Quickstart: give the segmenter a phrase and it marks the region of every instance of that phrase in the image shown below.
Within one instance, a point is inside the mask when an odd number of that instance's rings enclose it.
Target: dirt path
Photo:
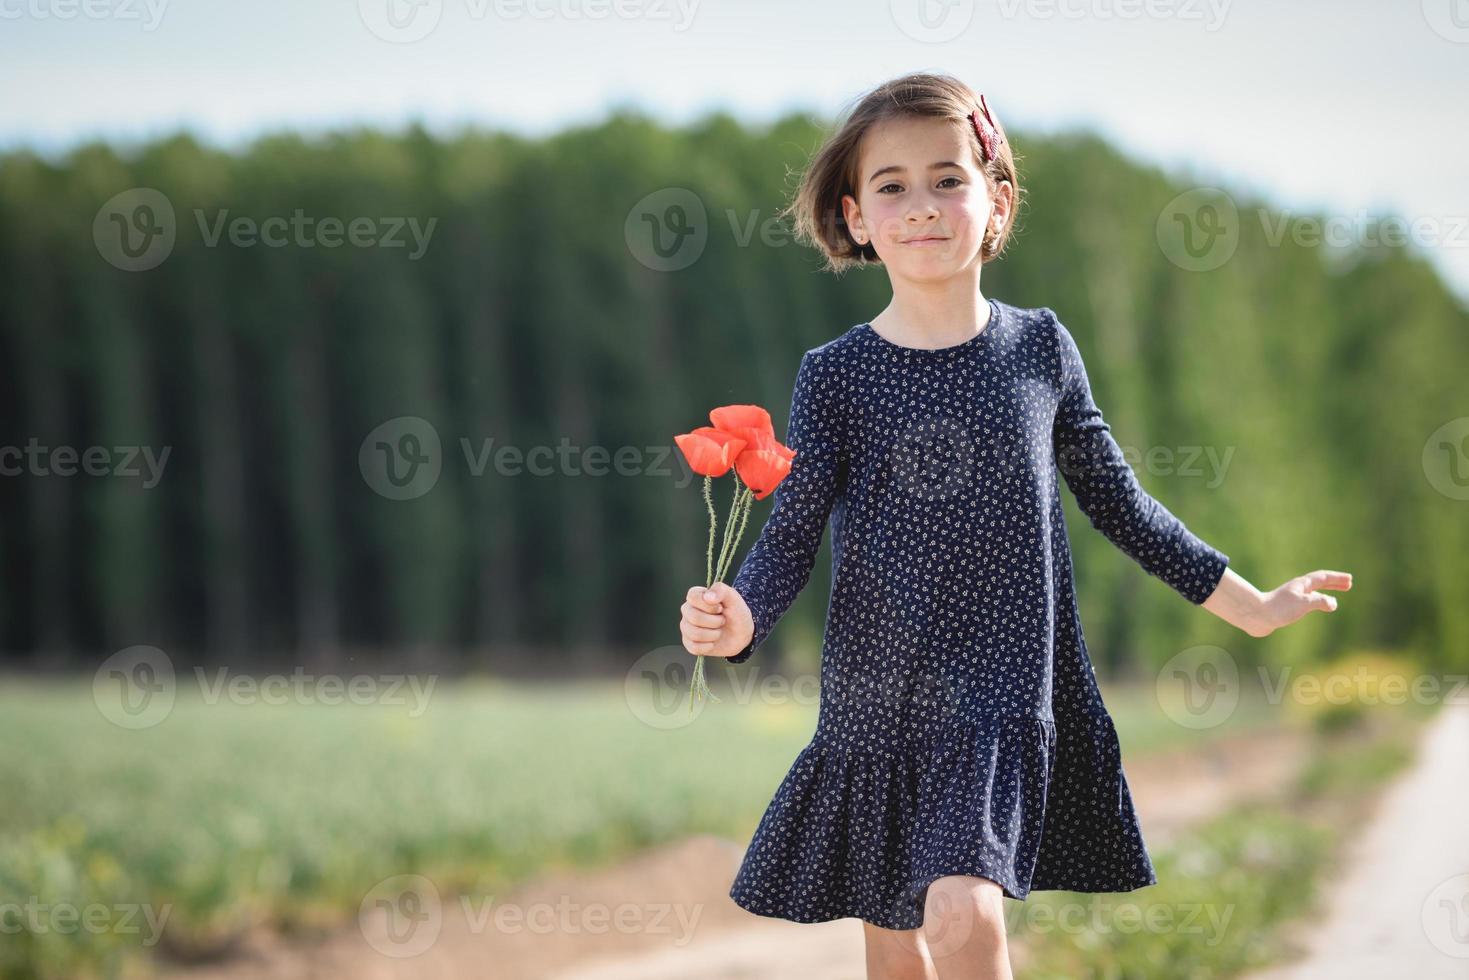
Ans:
[[[1303,925],[1305,955],[1298,962],[1252,976],[1250,980],[1376,980],[1401,977],[1413,980],[1462,980],[1469,977],[1469,705],[1448,705],[1426,730],[1415,766],[1388,790],[1366,829],[1355,838],[1338,880],[1327,885],[1324,915]]]
[[[488,980],[740,980],[863,980],[862,925],[855,918],[811,926],[751,915],[730,901],[727,893],[746,844],[703,835],[658,848],[605,871],[550,875],[485,905],[448,897],[427,905],[426,921],[435,932],[417,956],[415,944],[391,933],[385,915],[371,916],[362,929],[352,928],[315,943],[288,943],[263,935],[227,963],[168,974],[174,980],[399,980],[459,980],[470,977]],[[1204,747],[1125,757],[1124,765],[1150,848],[1159,848],[1181,827],[1215,814],[1228,805],[1279,791],[1297,774],[1308,749],[1301,733],[1276,728],[1232,735]],[[1023,963],[1023,949],[1014,948],[1014,961]]]
[[[703,937],[688,946],[639,957],[608,958],[550,975],[556,980],[753,980],[865,980],[862,924],[855,918],[811,926],[745,914],[741,929]],[[1301,769],[1308,747],[1305,734],[1291,729],[1267,729],[1230,736],[1207,745],[1124,758],[1124,766],[1149,848],[1161,848],[1182,828],[1213,816],[1229,805],[1270,795],[1284,789]],[[1024,965],[1024,949],[1012,944],[1012,964],[1018,969]],[[731,881],[737,861],[723,881]]]

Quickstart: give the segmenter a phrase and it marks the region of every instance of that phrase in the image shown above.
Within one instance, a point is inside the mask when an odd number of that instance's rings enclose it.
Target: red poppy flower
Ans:
[[[755,493],[756,499],[764,499],[789,472],[789,461],[795,457],[796,451],[775,440],[771,416],[767,410],[757,405],[729,405],[711,410],[710,417],[716,428],[733,434],[745,440],[745,449],[735,461],[736,472]],[[761,460],[759,454],[773,454],[779,459]]]
[[[738,476],[752,492],[756,500],[764,500],[790,472],[795,452],[770,439],[770,446],[744,449],[736,459],[735,465]]]
[[[725,405],[710,411],[711,427],[701,427],[675,437],[675,441],[693,471],[705,477],[704,490],[710,517],[709,545],[706,555],[706,586],[723,580],[735,555],[752,500],[767,498],[790,472],[796,451],[776,440],[769,411],[757,405]],[[712,478],[725,474],[733,467],[737,475],[737,490],[730,520],[726,526],[724,547],[719,550],[719,567],[714,568],[716,521],[710,489]],[[691,682],[689,707],[692,713],[695,696],[716,700],[704,679],[704,658],[697,656]]]
[[[724,431],[734,432],[743,429],[751,429],[769,434],[773,439],[774,435],[771,417],[767,410],[757,405],[740,404],[723,406],[710,411],[710,419],[715,427]]]
[[[702,476],[718,477],[726,474],[746,445],[746,440],[733,433],[706,426],[694,429],[689,433],[675,436],[675,442],[694,472]]]

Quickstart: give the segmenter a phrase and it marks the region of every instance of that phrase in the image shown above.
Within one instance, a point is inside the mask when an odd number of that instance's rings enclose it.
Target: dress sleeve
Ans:
[[[807,351],[802,357],[794,386],[786,444],[796,451],[789,472],[773,492],[774,505],[759,536],[746,555],[732,584],[751,610],[755,628],[749,646],[726,661],[735,665],[749,659],[775,626],[807,582],[834,502],[845,484],[846,464],[840,415],[836,408],[837,381],[822,369],[819,352]]]
[[[1051,310],[1046,309],[1055,325],[1061,369],[1060,398],[1053,426],[1053,448],[1056,462],[1088,521],[1123,552],[1194,604],[1201,604],[1215,591],[1230,558],[1193,534],[1184,523],[1142,488],[1094,400],[1083,361],[1074,339]]]

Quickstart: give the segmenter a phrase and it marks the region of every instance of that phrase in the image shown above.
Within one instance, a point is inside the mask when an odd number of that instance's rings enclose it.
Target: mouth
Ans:
[[[949,240],[948,238],[935,236],[921,236],[903,241],[902,244],[921,247],[926,246],[933,246]]]

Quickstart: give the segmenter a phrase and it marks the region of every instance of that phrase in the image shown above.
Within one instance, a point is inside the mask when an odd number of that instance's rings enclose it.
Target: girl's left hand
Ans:
[[[1271,592],[1265,593],[1248,631],[1253,636],[1262,637],[1279,628],[1291,624],[1314,610],[1330,612],[1337,610],[1337,599],[1319,590],[1350,590],[1352,583],[1351,573],[1328,570],[1317,570],[1289,580]]]

